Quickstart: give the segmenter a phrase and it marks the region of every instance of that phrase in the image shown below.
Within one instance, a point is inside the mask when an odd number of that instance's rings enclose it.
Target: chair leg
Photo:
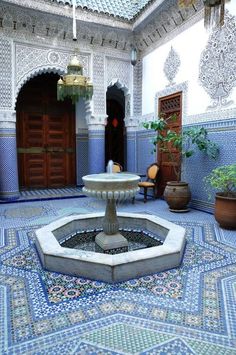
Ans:
[[[144,187],[144,203],[146,203],[147,199],[147,188]]]
[[[153,188],[153,196],[155,200],[156,198],[156,190],[154,186]]]
[[[135,197],[133,197],[132,199],[132,203],[133,205],[135,201]]]

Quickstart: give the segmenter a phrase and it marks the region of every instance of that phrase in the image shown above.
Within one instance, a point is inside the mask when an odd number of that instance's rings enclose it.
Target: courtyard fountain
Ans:
[[[116,213],[116,202],[121,200],[132,199],[139,190],[138,186],[139,176],[131,173],[112,173],[112,160],[108,165],[106,173],[88,175],[83,177],[84,186],[83,191],[85,195],[106,201],[105,213],[94,213],[65,217],[46,226],[36,231],[36,245],[43,267],[49,270],[87,278],[109,282],[117,282],[151,274],[178,266],[181,262],[185,244],[185,229],[179,226],[153,215],[128,213]]]

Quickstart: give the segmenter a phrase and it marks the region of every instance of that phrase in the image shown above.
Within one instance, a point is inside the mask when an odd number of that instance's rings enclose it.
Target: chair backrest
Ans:
[[[112,168],[113,173],[118,173],[122,171],[123,171],[123,170],[122,166],[118,163],[117,162],[113,162],[113,170]]]
[[[159,167],[157,163],[154,163],[150,165],[147,169],[147,175],[148,179],[155,180],[156,180],[157,175],[159,170]]]

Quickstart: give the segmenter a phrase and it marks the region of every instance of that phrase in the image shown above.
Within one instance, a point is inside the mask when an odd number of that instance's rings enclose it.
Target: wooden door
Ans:
[[[34,83],[30,83],[21,95],[17,104],[17,137],[20,186],[24,188],[45,188],[62,187],[75,184],[75,125],[74,110],[71,103],[57,103],[55,95],[56,86],[46,80],[47,84],[42,82],[42,78]],[[53,83],[56,84],[56,80],[53,76]]]
[[[163,115],[166,118],[174,114],[176,115],[176,120],[171,120],[168,124],[168,128],[177,132],[180,132],[181,128],[182,112],[182,92],[176,93],[159,99],[159,105],[158,109],[159,115]],[[175,158],[174,162],[170,161],[170,158],[168,154],[159,150],[158,151],[158,160],[160,167],[159,186],[158,190],[159,196],[163,194],[167,181],[176,181],[173,165],[180,166],[180,160],[178,151],[174,147],[170,145],[171,153]]]

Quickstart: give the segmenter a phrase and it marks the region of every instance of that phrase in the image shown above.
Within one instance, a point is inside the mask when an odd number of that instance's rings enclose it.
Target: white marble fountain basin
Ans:
[[[106,200],[111,199],[117,200],[121,200],[130,198],[134,197],[137,192],[139,191],[138,182],[141,178],[137,175],[129,173],[102,173],[100,174],[95,174],[87,175],[82,178],[84,183],[83,192],[88,196]]]
[[[161,218],[151,215],[144,215],[129,213],[118,213],[119,224],[121,228],[137,228],[148,231],[158,233],[163,242],[163,245],[137,250],[127,252],[113,255],[62,247],[59,242],[65,238],[65,235],[75,232],[79,229],[85,230],[102,226],[103,213],[88,214],[75,216],[65,217],[46,226],[41,228],[36,231],[36,245],[43,267],[48,270],[107,282],[118,282],[146,275],[153,274],[168,269],[177,267],[181,262],[185,246],[185,229],[182,227]]]

